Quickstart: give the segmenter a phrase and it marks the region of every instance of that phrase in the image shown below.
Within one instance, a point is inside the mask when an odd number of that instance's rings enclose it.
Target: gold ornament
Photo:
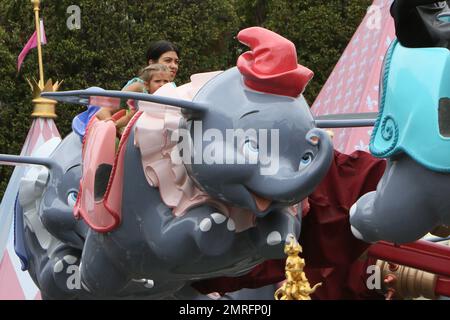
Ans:
[[[299,257],[299,253],[302,253],[302,248],[295,238],[292,238],[285,246],[284,252],[288,255],[286,262],[285,271],[286,280],[280,288],[274,293],[275,300],[311,300],[310,295],[313,294],[322,283],[318,283],[312,289],[304,271],[305,260]]]
[[[33,99],[32,101],[34,105],[32,117],[49,118],[56,118],[55,108],[57,101],[41,97],[41,92],[56,92],[62,83],[57,81],[54,85],[50,78],[45,85],[41,85],[41,82],[34,79],[31,81],[27,79],[33,93]]]

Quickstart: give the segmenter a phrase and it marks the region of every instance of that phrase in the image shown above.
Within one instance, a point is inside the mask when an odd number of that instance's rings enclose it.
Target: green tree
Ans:
[[[294,1],[284,0],[268,0],[266,10],[266,18],[264,26],[280,34],[294,42],[297,48],[299,63],[309,68],[315,72],[315,76],[305,91],[305,95],[309,102],[312,103],[334,67],[362,19],[372,0],[298,0]]]
[[[17,154],[20,151],[30,125],[31,104],[31,97],[29,93],[28,84],[18,81],[16,66],[16,55],[10,52],[9,46],[14,42],[18,40],[17,37],[11,37],[0,25],[0,116],[0,152]],[[8,182],[8,179],[13,169],[8,166],[0,166],[0,200]]]

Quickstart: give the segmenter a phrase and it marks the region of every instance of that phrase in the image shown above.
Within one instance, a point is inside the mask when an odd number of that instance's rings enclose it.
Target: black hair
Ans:
[[[156,41],[151,43],[147,51],[146,58],[146,63],[148,63],[150,59],[151,61],[152,59],[155,64],[163,54],[170,51],[175,51],[179,57],[180,55],[180,49],[174,44],[168,41],[164,40],[159,40],[161,41]]]

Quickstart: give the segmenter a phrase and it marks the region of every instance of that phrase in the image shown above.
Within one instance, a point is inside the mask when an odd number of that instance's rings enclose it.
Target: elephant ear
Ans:
[[[94,105],[114,109],[119,109],[126,101],[130,100],[150,102],[163,105],[167,105],[181,108],[186,113],[200,117],[209,110],[206,104],[175,98],[142,93],[124,91],[106,90],[97,87],[93,87],[85,90],[81,90],[57,92],[46,92],[42,93],[42,97],[52,99],[61,102],[85,105]],[[139,102],[136,107],[139,108]]]

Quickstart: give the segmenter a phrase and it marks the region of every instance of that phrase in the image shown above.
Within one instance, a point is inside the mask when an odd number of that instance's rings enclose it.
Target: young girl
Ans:
[[[152,42],[147,50],[145,63],[149,65],[154,64],[163,64],[169,69],[171,82],[175,87],[174,79],[179,71],[180,50],[176,45],[168,41],[160,40],[161,41]],[[82,138],[85,134],[86,127],[92,116],[97,115],[97,119],[104,120],[111,119],[112,114],[111,110],[101,109],[100,107],[93,105],[88,106],[88,110],[78,115],[74,118],[72,126],[74,131]],[[145,90],[150,93],[147,87],[137,86],[130,87],[136,82],[141,82],[140,78],[136,78],[131,80],[122,90],[128,90],[140,92],[145,92]],[[119,122],[119,126],[125,127],[131,117],[127,117],[129,118]]]
[[[151,64],[142,70],[139,76],[132,79],[125,85],[122,91],[127,91],[152,94],[158,89],[171,81],[171,73],[168,67],[162,64]],[[135,109],[127,104],[126,110],[126,114],[114,122],[119,133],[126,126],[136,112]],[[112,115],[116,112],[108,108],[102,108],[95,114],[99,120],[108,120],[112,119]]]

